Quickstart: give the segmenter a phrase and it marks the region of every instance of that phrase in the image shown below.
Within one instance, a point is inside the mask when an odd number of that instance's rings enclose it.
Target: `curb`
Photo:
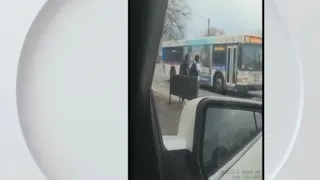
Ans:
[[[164,93],[159,91],[160,90],[154,89],[152,89],[153,95],[165,100],[169,103],[169,93],[167,94]],[[174,95],[171,95],[171,102],[174,103],[178,103],[179,101],[178,99],[180,98]],[[190,100],[185,100],[185,102],[187,102]]]

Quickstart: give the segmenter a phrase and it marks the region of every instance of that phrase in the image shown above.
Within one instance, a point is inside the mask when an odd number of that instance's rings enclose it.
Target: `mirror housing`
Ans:
[[[191,152],[203,174],[209,176],[214,176],[219,179],[220,177],[224,176],[225,172],[221,172],[221,169],[230,169],[236,162],[226,168],[211,166],[211,169],[217,168],[210,174],[205,167],[203,160],[203,149],[205,136],[207,111],[209,110],[215,112],[212,114],[220,114],[218,118],[211,116],[210,121],[216,121],[216,119],[230,119],[230,116],[233,112],[235,115],[231,117],[234,121],[251,119],[249,120],[256,123],[251,125],[255,127],[255,131],[249,132],[245,131],[243,135],[247,137],[253,137],[248,144],[244,146],[249,146],[246,151],[240,148],[236,149],[236,151],[229,149],[225,150],[224,146],[216,145],[218,149],[213,151],[219,151],[219,155],[223,157],[222,153],[227,153],[232,154],[229,152],[234,151],[233,154],[241,154],[241,158],[256,142],[262,143],[261,137],[262,135],[261,129],[257,132],[257,127],[256,116],[260,115],[261,122],[259,125],[262,129],[262,115],[263,107],[261,101],[228,97],[224,96],[219,96],[215,97],[203,97],[192,100],[187,103],[183,109],[180,118],[177,136],[184,140],[184,149],[185,149]],[[256,150],[255,158],[261,154],[261,159],[254,164],[262,162],[262,150],[262,146]],[[259,169],[261,172],[262,163],[260,167],[252,171]],[[218,157],[212,154],[211,158]],[[208,126],[212,126],[211,122]],[[222,139],[219,143],[223,143]],[[255,166],[250,167],[255,169]],[[226,111],[223,113],[220,111]],[[233,123],[229,123],[229,125]]]
[[[262,113],[263,107],[261,101],[257,101],[253,100],[237,98],[222,96],[217,96],[215,97],[202,97],[194,99],[188,102],[184,107],[181,113],[180,118],[177,134],[180,137],[184,137],[186,146],[186,150],[187,149],[192,152],[194,151],[194,144],[200,137],[199,133],[203,127],[203,120],[205,116],[205,112],[208,107],[214,107],[228,109],[232,108],[245,110],[258,112]]]

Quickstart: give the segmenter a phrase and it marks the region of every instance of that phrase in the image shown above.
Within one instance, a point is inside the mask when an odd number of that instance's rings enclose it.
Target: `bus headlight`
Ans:
[[[248,78],[239,78],[238,76],[237,81],[239,83],[247,83],[248,82]]]

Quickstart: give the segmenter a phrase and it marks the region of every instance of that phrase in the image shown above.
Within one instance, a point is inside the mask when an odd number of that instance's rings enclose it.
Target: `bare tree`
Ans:
[[[163,36],[166,36],[170,38],[168,39],[177,40],[183,38],[183,36],[185,32],[186,27],[185,26],[185,20],[187,20],[188,19],[190,15],[190,11],[187,5],[184,4],[183,0],[169,0],[166,12],[164,25],[163,32]]]
[[[160,42],[159,49],[163,48],[162,47],[162,41],[167,40],[178,40],[183,38],[186,29],[185,22],[190,16],[190,11],[189,7],[185,4],[184,0],[169,0],[166,12],[164,25],[162,33],[162,38]],[[157,61],[160,61],[161,55],[160,51],[159,51],[157,59]]]
[[[226,35],[226,32],[222,29],[214,27],[210,27],[209,30],[208,32],[208,30],[203,33],[202,36],[215,36],[222,35]],[[209,35],[208,33],[209,31]]]

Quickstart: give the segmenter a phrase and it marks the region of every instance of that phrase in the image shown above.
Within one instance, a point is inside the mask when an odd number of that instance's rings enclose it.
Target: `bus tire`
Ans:
[[[176,75],[176,70],[174,66],[171,66],[170,71],[170,80],[172,76]]]
[[[224,94],[226,93],[225,86],[225,81],[223,75],[219,73],[218,73],[216,74],[215,74],[213,82],[213,91],[219,94]]]

